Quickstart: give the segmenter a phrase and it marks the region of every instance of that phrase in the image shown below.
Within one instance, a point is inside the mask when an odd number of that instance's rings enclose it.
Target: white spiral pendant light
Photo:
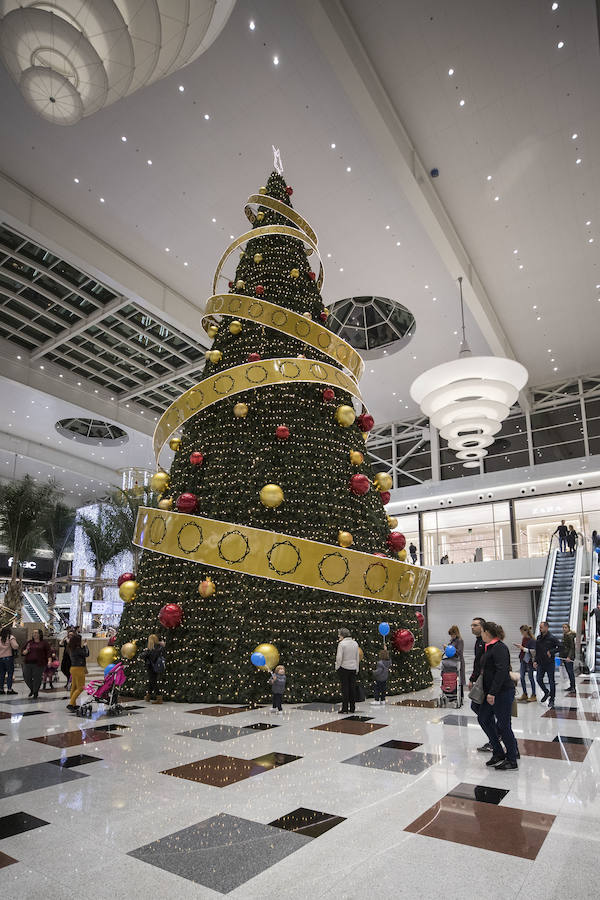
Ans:
[[[49,0],[45,3],[34,0],[0,0],[0,56],[28,104],[46,120],[58,125],[73,125],[81,119],[192,62],[212,44],[224,26],[235,4],[235,0],[89,0]]]
[[[500,430],[520,392],[527,383],[528,373],[524,366],[511,359],[487,356],[473,356],[465,340],[464,314],[462,292],[462,278],[459,279],[463,338],[459,358],[435,367],[425,372],[414,381],[410,389],[411,396],[448,444],[466,468],[478,468],[481,459],[487,455],[487,449],[494,441],[494,437]]]

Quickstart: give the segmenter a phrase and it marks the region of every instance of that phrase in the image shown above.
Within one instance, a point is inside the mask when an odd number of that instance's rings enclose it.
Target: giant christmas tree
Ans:
[[[308,223],[291,207],[291,189],[276,170],[264,188],[249,198],[245,211],[254,228],[233,242],[219,262],[204,324],[213,341],[202,381],[175,401],[159,421],[154,440],[157,460],[168,441],[176,453],[169,473],[159,471],[152,482],[160,492],[159,508],[139,511],[135,542],[145,549],[135,583],[123,592],[134,596],[124,609],[117,644],[136,641],[140,651],[151,632],[163,632],[167,640],[166,671],[159,682],[164,696],[185,701],[260,701],[268,695],[266,674],[252,666],[249,657],[258,643],[275,644],[288,674],[287,701],[331,700],[340,696],[334,664],[338,627],[347,626],[364,649],[363,680],[368,682],[382,643],[377,624],[386,620],[394,630],[407,629],[416,637],[412,651],[393,651],[389,693],[425,688],[432,682],[414,606],[425,602],[429,572],[404,563],[403,541],[386,512],[388,473],[373,473],[366,459],[365,442],[373,422],[362,403],[357,382],[364,366],[356,351],[326,328],[327,313],[321,298],[322,273],[315,234]],[[135,657],[129,665],[128,685],[137,695],[144,692],[146,677],[143,661]],[[216,294],[228,257],[240,248],[240,259],[228,293]],[[175,627],[161,628],[157,615],[166,604],[177,604],[174,617]]]

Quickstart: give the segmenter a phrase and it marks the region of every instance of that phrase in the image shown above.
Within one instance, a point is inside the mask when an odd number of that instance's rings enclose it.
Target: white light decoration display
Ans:
[[[71,125],[141,88],[169,75],[198,58],[215,40],[226,23],[236,0],[86,0],[50,0],[46,2],[15,0],[0,0],[0,56],[28,104],[46,120],[59,125]]]
[[[462,320],[463,339],[459,358],[439,365],[425,372],[414,381],[410,389],[411,396],[448,444],[466,468],[478,468],[495,436],[500,430],[519,394],[527,383],[528,373],[524,366],[511,359],[487,356],[472,356],[465,339],[464,314]],[[462,279],[459,278],[462,314]]]

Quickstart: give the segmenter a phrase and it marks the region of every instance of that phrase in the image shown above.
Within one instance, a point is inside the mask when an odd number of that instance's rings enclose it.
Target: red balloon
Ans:
[[[263,295],[265,290],[264,286],[259,284],[260,285],[257,285],[255,289],[255,293],[260,296],[262,296]]]
[[[276,437],[281,440],[287,440],[290,435],[290,431],[285,425],[281,425],[276,428]]]
[[[203,454],[199,451],[193,451],[190,455],[189,459],[191,464],[199,466],[203,464],[204,458]]]
[[[135,581],[135,577],[134,573],[127,572],[119,576],[117,584],[119,588],[125,581],[129,581],[131,580]]]
[[[356,422],[362,432],[369,432],[374,426],[374,419],[370,414],[364,413],[357,417]]]
[[[379,494],[382,504],[386,505],[386,504],[390,502],[391,496],[389,491],[381,491],[383,492],[379,492]]]
[[[399,532],[392,532],[388,536],[387,543],[391,550],[398,551],[404,549],[406,542],[405,536]]]
[[[175,628],[181,623],[183,616],[183,610],[177,603],[169,603],[161,609],[158,615],[159,622],[166,628]]]
[[[412,650],[415,640],[413,633],[407,629],[399,629],[394,633],[393,640],[393,644],[396,650],[403,652],[408,652]]]
[[[189,513],[193,512],[196,508],[197,504],[197,497],[194,493],[185,492],[178,497],[176,502],[177,508],[180,512]]]
[[[251,362],[256,362],[260,360],[261,358],[260,354],[256,352],[255,352],[248,354],[248,361]]]
[[[420,611],[416,613],[416,618],[420,628],[422,628],[424,624],[424,615]]]
[[[325,388],[322,393],[323,399],[325,401],[331,401],[335,399],[335,395],[334,391],[330,388]]]
[[[358,496],[365,495],[369,490],[371,485],[369,479],[363,474],[354,474],[350,480],[350,489],[352,493]]]

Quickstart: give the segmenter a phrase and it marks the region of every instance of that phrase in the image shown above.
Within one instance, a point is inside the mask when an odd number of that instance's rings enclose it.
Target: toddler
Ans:
[[[49,684],[51,691],[53,688],[53,682],[55,677],[56,677],[59,666],[59,662],[55,652],[52,651],[43,672],[43,679],[42,690],[46,690],[46,686]]]
[[[385,648],[379,652],[378,662],[372,673],[374,680],[374,699],[370,705],[385,705],[386,690],[389,671],[391,665],[389,653]]]
[[[270,682],[272,689],[272,712],[278,715],[282,715],[282,698],[286,683],[285,668],[279,664],[271,674]]]

